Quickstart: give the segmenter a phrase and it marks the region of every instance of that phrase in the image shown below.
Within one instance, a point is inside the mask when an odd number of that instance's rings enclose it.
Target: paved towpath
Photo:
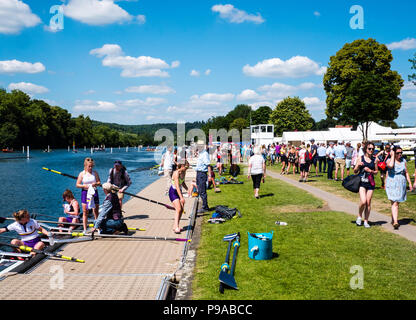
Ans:
[[[357,216],[359,207],[358,204],[359,200],[357,195],[357,202],[355,203],[328,192],[322,190],[307,183],[301,183],[292,179],[269,170],[266,172],[270,177],[281,180],[298,188],[304,190],[325,201],[331,211],[341,211],[352,215]],[[372,209],[370,216],[370,223],[381,225],[382,228],[388,231],[401,236],[416,243],[416,227],[409,224],[407,225],[401,225],[399,230],[395,230],[391,224],[391,218]]]

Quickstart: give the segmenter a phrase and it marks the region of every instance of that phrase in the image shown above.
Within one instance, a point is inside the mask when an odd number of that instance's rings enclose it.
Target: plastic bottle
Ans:
[[[289,225],[285,222],[276,221],[275,224],[281,226],[286,226]]]

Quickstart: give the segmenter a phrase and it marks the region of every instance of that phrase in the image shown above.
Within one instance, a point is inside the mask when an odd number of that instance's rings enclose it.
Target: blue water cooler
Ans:
[[[257,260],[268,260],[272,259],[273,255],[273,248],[272,244],[273,236],[273,231],[270,233],[258,233],[256,234],[248,232],[248,254],[250,259]]]

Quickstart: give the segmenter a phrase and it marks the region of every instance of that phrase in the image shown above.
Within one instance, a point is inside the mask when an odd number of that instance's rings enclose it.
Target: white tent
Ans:
[[[363,140],[363,135],[360,127],[353,131],[351,127],[344,127],[340,128],[331,128],[327,131],[308,131],[284,132],[282,136],[282,143],[299,145],[302,143],[309,143],[312,138],[315,139],[315,143],[326,143],[330,141],[338,141],[351,142],[352,146],[355,146]],[[416,142],[416,128],[409,128],[393,129],[389,127],[385,127],[381,126],[376,123],[370,123],[368,131],[368,140],[374,142],[395,142],[400,143],[400,141],[411,141]]]

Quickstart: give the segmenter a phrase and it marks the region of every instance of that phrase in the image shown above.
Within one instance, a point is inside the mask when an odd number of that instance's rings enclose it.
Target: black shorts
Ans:
[[[251,175],[253,182],[253,189],[259,189],[260,187],[263,176],[263,174],[260,174],[256,175]]]
[[[305,164],[300,164],[300,171],[304,172],[308,172],[309,170],[309,165],[311,164],[307,163],[303,163]]]

